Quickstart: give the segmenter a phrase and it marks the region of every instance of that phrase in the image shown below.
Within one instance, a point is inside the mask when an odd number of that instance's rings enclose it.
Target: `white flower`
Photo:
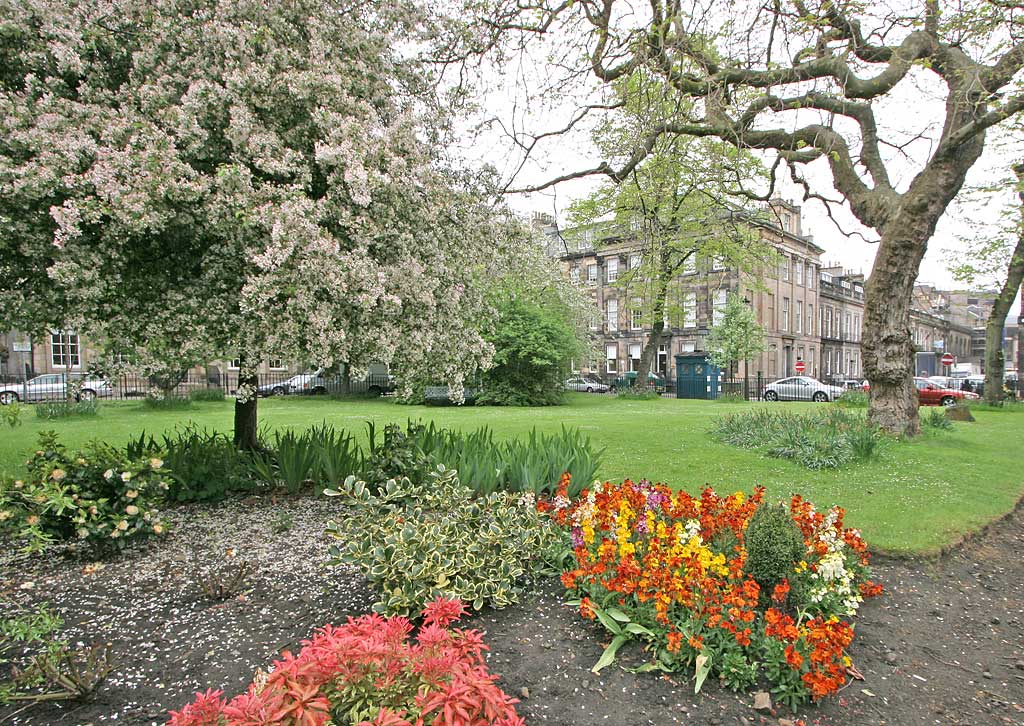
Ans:
[[[121,478],[123,482],[125,482],[129,481],[132,477],[132,473],[128,471],[126,471],[121,474]]]
[[[109,469],[105,471],[103,475],[105,479],[109,480],[110,479],[114,476],[114,473],[112,469]]]
[[[138,514],[140,510],[137,506],[133,505],[128,505],[125,510],[129,516],[134,516]]]
[[[122,520],[117,523],[116,529],[123,531],[128,529],[128,523],[126,520]]]
[[[161,468],[164,462],[159,458],[152,458],[149,463],[151,468],[156,469]]]

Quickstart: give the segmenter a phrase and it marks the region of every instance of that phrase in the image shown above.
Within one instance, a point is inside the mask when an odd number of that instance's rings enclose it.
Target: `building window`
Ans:
[[[831,274],[826,272],[821,272],[820,277],[822,282],[831,283],[833,279]]]
[[[844,318],[844,323],[845,325],[843,333],[843,340],[852,340],[852,320],[850,312],[846,312]]]
[[[684,293],[683,300],[683,328],[697,328],[697,315],[696,294],[692,292]]]
[[[630,330],[641,330],[643,318],[642,313],[642,301],[638,300],[634,300],[634,306],[631,310],[630,323]]]
[[[283,359],[277,358],[273,358],[268,360],[268,368],[271,370],[286,370],[286,366],[284,363]]]
[[[780,264],[780,276],[783,281],[790,281],[790,259],[785,256]]]
[[[58,331],[51,334],[51,363],[54,368],[75,368],[80,367],[80,341],[77,333],[69,331]]]
[[[618,300],[613,298],[605,301],[606,309],[606,319],[607,331],[618,331]]]
[[[859,315],[854,315],[853,325],[854,325],[852,333],[854,341],[859,341],[861,338],[861,319]]]
[[[681,271],[683,275],[696,274],[696,268],[695,253],[691,252],[688,257],[684,260]]]
[[[607,258],[606,265],[607,282],[611,283],[616,281],[618,276],[618,261],[617,257]]]
[[[807,327],[806,331],[808,335],[813,336],[814,334],[814,307],[812,304],[808,304],[807,313]]]
[[[808,375],[815,376],[815,348],[811,347],[808,354],[807,371]]]
[[[799,334],[803,334],[803,302],[797,299],[795,310],[795,332]]]
[[[713,325],[717,325],[721,323],[725,315],[725,308],[727,301],[728,290],[720,289],[715,292],[715,297],[713,307],[713,312],[712,316],[713,320]]]
[[[789,331],[790,303],[790,299],[787,297],[783,297],[782,302],[782,308],[781,313],[782,317],[780,326],[782,331]]]
[[[239,370],[241,366],[241,359],[237,357],[228,362],[228,368],[231,370]]]
[[[804,285],[804,265],[803,261],[799,259],[795,261],[795,278],[796,284],[800,285]]]
[[[577,283],[580,281],[580,269],[574,266],[570,271],[570,278],[572,282]]]
[[[816,276],[815,269],[814,265],[808,263],[807,267],[806,276],[806,285],[808,289],[814,289],[814,281]]]
[[[641,357],[641,344],[629,344],[629,371],[636,372],[639,368]]]
[[[773,293],[766,293],[767,301],[767,318],[764,323],[769,330],[776,330],[775,307],[775,298]]]
[[[606,373],[616,373],[618,368],[618,359],[617,361],[618,349],[617,344],[608,344],[606,347]]]
[[[641,265],[641,256],[638,254],[632,254],[629,258],[629,267],[632,271],[638,269]]]
[[[587,267],[587,281],[593,283],[597,281],[598,277],[598,266],[595,264],[589,264]]]
[[[726,269],[725,261],[722,257],[717,255],[711,257],[711,271],[722,271]]]
[[[601,316],[600,311],[594,311],[591,316],[590,321],[590,330],[595,331],[599,330],[601,325]]]
[[[657,356],[658,360],[658,371],[664,376],[667,372],[668,352],[667,345],[661,344],[658,348]]]

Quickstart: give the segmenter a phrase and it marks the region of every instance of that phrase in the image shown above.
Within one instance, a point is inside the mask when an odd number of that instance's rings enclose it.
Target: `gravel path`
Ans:
[[[799,717],[812,724],[1024,724],[1024,514],[1020,510],[952,554],[938,561],[882,562],[875,570],[888,592],[863,606],[851,655],[866,680],[853,682],[839,696],[795,714],[754,712],[751,694],[735,694],[709,683],[696,698],[686,678],[638,674],[613,666],[595,677],[589,670],[600,654],[603,635],[560,603],[562,592],[556,580],[547,581],[516,607],[476,615],[470,623],[486,631],[492,669],[502,675],[505,690],[522,699],[519,710],[529,724],[590,725],[596,724],[782,724]],[[75,642],[109,641],[118,665],[93,702],[0,709],[0,724],[165,724],[167,709],[181,707],[196,691],[210,686],[236,693],[283,648],[293,648],[319,625],[367,611],[373,598],[360,577],[344,567],[326,568],[328,541],[323,531],[326,520],[345,516],[337,499],[253,499],[212,507],[186,507],[167,513],[174,526],[172,534],[146,551],[133,552],[98,567],[72,550],[43,559],[0,554],[0,596],[24,603],[50,601],[65,621],[65,636]],[[210,601],[199,587],[199,574],[245,561],[254,568],[243,594],[223,602]],[[619,663],[639,666],[643,653],[625,650]]]

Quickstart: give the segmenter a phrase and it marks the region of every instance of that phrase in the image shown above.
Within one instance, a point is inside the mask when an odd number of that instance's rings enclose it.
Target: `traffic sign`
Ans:
[[[941,363],[945,366],[949,366],[954,364],[955,360],[954,356],[949,353],[945,353],[941,358]]]
[[[802,374],[806,369],[806,365],[804,361],[798,360],[795,364],[795,368],[796,372]]]

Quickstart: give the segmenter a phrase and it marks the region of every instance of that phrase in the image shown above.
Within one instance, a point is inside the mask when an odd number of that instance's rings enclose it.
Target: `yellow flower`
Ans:
[[[156,469],[161,468],[164,462],[159,458],[152,458],[149,463],[151,468]]]
[[[737,505],[742,505],[745,500],[745,494],[741,491],[737,491],[734,495],[735,500]]]
[[[125,510],[128,515],[131,516],[137,515],[140,511],[138,507],[134,505],[128,505]]]
[[[0,510],[0,522],[5,521],[12,517],[12,513],[7,510]]]
[[[128,527],[128,523],[126,520],[122,520],[117,523],[117,529],[123,531],[127,529]]]
[[[132,473],[127,471],[126,471],[121,474],[121,478],[123,482],[125,482],[129,481],[132,477]]]
[[[133,489],[134,490],[128,490],[125,494],[126,498],[131,499],[138,497],[138,491]]]
[[[153,525],[153,532],[156,534],[161,534],[164,530],[163,526],[158,523]]]
[[[63,480],[66,476],[66,472],[60,468],[56,468],[50,473],[50,478],[55,481],[59,481]]]
[[[30,526],[34,526],[39,523],[40,519],[37,515],[29,515],[26,521]]]

